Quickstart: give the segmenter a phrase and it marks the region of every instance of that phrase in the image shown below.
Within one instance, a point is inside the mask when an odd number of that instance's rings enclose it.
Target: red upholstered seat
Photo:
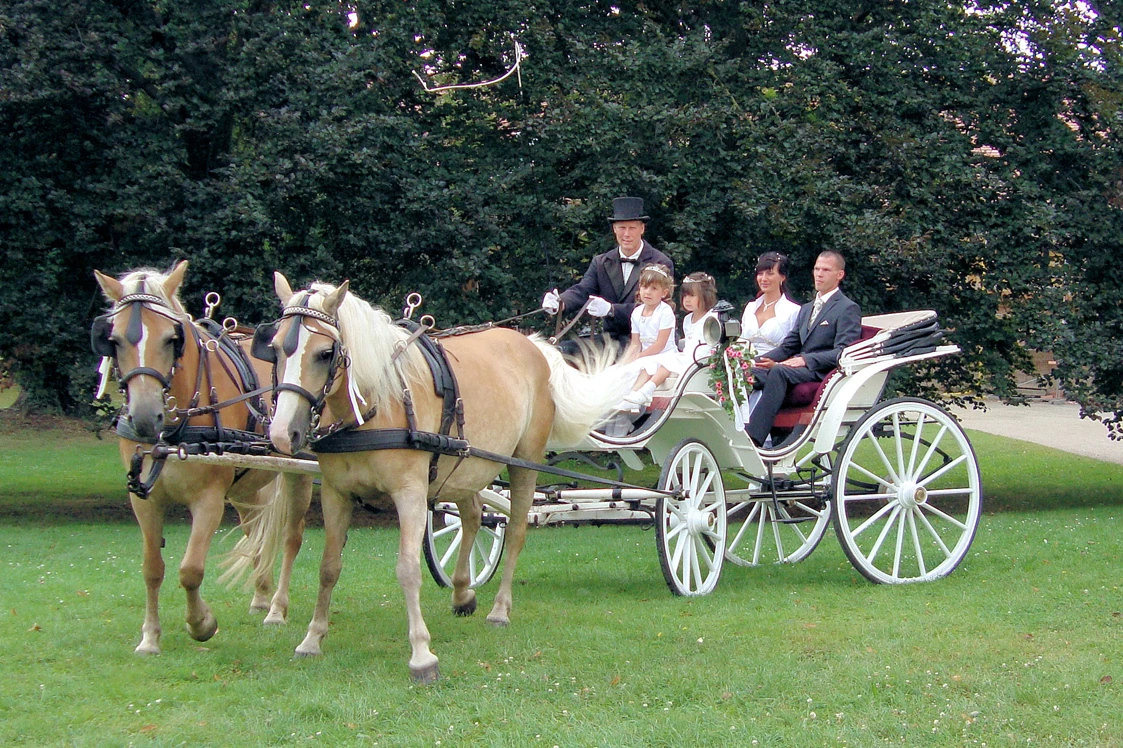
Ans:
[[[837,369],[832,371],[822,380],[818,382],[810,382],[799,384],[789,390],[785,398],[784,405],[779,412],[774,422],[774,428],[785,429],[791,429],[800,424],[806,425],[810,423],[818,402],[826,388],[828,382],[837,375]],[[879,328],[863,325],[859,340],[866,340],[881,332]]]

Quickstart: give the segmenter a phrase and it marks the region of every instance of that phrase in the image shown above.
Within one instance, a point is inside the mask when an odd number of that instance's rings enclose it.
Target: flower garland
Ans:
[[[738,339],[731,341],[724,346],[719,346],[708,362],[708,380],[718,403],[732,416],[737,405],[747,402],[753,386],[752,360],[756,355],[755,349],[750,342]]]

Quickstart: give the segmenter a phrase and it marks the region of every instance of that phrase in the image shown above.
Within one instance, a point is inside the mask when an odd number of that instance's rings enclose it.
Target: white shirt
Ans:
[[[633,311],[631,317],[632,334],[639,334],[641,352],[647,351],[655,342],[660,332],[668,329],[672,331],[659,354],[671,351],[677,353],[677,346],[674,339],[675,315],[670,306],[665,302],[661,302],[650,316],[643,316],[644,306],[639,304]]]
[[[743,312],[741,337],[753,344],[758,355],[764,354],[780,345],[794,327],[801,307],[783,294],[775,305],[775,316],[765,321],[762,325],[758,324],[756,312],[763,303],[763,294],[748,304]]]
[[[627,262],[623,261],[625,257],[630,259],[634,257],[638,260],[639,256],[642,251],[643,246],[642,242],[634,255],[625,255],[622,249],[618,246],[618,251],[621,261],[621,268],[623,277],[624,285],[627,286],[633,270],[637,269],[639,263]]]
[[[695,358],[700,360],[712,354],[712,347],[707,345],[703,337],[703,333],[706,320],[710,318],[716,318],[716,313],[711,310],[707,312],[696,322],[692,321],[693,313],[688,313],[683,320],[684,345],[683,352],[688,363],[693,363]]]

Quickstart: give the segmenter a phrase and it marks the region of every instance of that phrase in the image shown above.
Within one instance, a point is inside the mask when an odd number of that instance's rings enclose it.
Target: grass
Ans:
[[[631,526],[533,529],[520,563],[512,627],[494,631],[483,622],[497,582],[481,590],[481,612],[465,620],[450,615],[448,593],[426,580],[421,601],[445,678],[433,687],[414,687],[407,678],[406,622],[393,570],[398,533],[381,527],[352,530],[322,659],[291,659],[312,613],[322,532],[312,529],[297,564],[289,626],[265,629],[247,610],[248,595],[207,583],[203,588],[222,625],[214,640],[194,643],[183,630],[183,598],[174,569],[187,540],[182,521],[166,527],[168,576],[161,594],[164,654],[152,659],[133,655],[143,614],[139,532],[134,525],[60,520],[73,496],[123,503],[122,477],[113,441],[96,442],[90,434],[0,433],[0,506],[53,508],[0,523],[0,639],[5,645],[5,677],[0,680],[0,743],[7,745],[483,745],[511,746],[852,745],[1056,745],[1123,746],[1119,686],[1123,673],[1123,606],[1119,574],[1123,559],[1123,467],[971,432],[982,468],[988,508],[971,553],[956,572],[941,582],[893,588],[870,585],[850,567],[832,535],[802,564],[745,569],[728,565],[716,593],[701,599],[674,598],[663,584],[652,531]],[[210,562],[230,544],[221,538]]]
[[[207,595],[222,624],[218,636],[202,645],[182,631],[183,598],[172,577],[163,589],[164,655],[146,660],[133,655],[143,611],[137,531],[124,525],[0,526],[6,676],[0,683],[0,741],[7,745],[329,744],[334,745],[675,745],[911,745],[1123,745],[1123,724],[1117,708],[1123,638],[1119,577],[1123,539],[1115,509],[988,516],[971,555],[954,575],[938,583],[896,588],[870,586],[849,567],[835,543],[826,542],[801,565],[728,570],[715,594],[694,601],[670,596],[662,582],[651,533],[635,527],[561,528],[533,531],[522,559],[513,625],[505,631],[488,628],[481,614],[465,620],[450,616],[447,592],[425,583],[422,603],[446,679],[431,688],[412,687],[407,678],[405,620],[392,570],[397,533],[387,528],[353,530],[322,659],[292,660],[313,606],[321,532],[312,530],[296,572],[293,620],[284,628],[265,629],[246,610],[247,596],[211,586]],[[182,524],[168,529],[167,557],[177,559],[187,538]],[[480,594],[485,607],[494,593],[494,582]]]

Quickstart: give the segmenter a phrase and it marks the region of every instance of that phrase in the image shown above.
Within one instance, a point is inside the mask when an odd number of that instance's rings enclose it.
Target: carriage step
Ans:
[[[794,524],[817,521],[817,517],[807,516],[809,517],[777,518],[773,520],[774,523],[783,524]]]

